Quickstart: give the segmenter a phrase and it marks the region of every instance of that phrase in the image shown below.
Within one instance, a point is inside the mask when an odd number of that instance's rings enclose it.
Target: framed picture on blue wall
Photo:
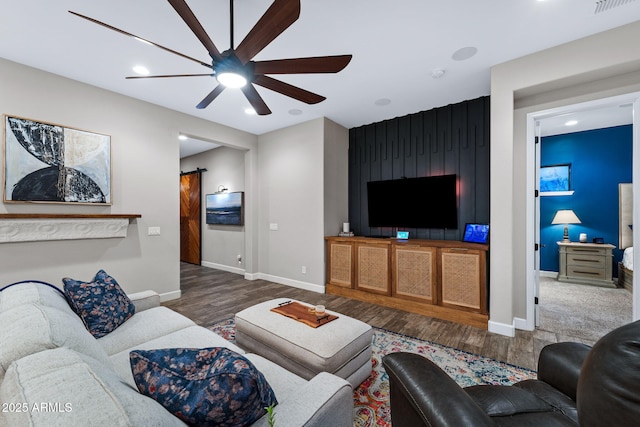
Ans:
[[[562,164],[558,165],[544,166],[540,167],[540,192],[551,192],[570,191],[570,174],[571,164]]]

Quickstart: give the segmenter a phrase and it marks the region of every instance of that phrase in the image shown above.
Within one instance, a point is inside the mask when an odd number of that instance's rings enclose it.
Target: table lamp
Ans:
[[[564,229],[563,242],[570,242],[568,232],[568,224],[577,224],[581,223],[581,222],[575,213],[571,210],[558,210],[555,215],[552,221],[552,224],[565,224]]]

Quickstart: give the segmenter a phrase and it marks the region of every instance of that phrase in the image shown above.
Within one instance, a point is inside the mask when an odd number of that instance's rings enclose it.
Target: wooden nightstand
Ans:
[[[557,242],[559,249],[559,268],[558,281],[580,283],[601,286],[612,287],[616,287],[612,279],[612,251],[616,246],[609,244],[601,244],[570,242]]]

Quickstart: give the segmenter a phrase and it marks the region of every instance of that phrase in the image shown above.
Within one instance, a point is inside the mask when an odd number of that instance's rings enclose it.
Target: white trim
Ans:
[[[179,299],[181,296],[181,290],[176,290],[178,291],[173,291],[159,294],[160,300],[160,302],[164,302],[172,300]]]
[[[215,269],[229,272],[242,275],[245,275],[245,269],[221,264],[204,261],[203,262],[202,260],[201,265],[205,267]]]
[[[534,330],[534,328],[528,329],[529,327],[528,322],[527,324],[527,319],[519,318],[514,318],[514,325],[515,329],[526,330],[530,330],[530,331]]]
[[[276,276],[260,273],[258,273],[258,278],[264,280],[289,286],[296,288],[307,290],[319,293],[325,293],[325,286],[295,280]]]
[[[488,331],[494,333],[510,337],[515,337],[515,329],[514,324],[509,325],[489,320],[488,325]]]
[[[260,279],[260,277],[259,273],[249,273],[245,272],[244,277],[247,280],[251,281]]]

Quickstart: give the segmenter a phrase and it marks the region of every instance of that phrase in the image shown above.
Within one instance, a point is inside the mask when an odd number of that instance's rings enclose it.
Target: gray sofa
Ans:
[[[129,295],[136,308],[136,314],[115,330],[102,338],[96,339],[86,330],[81,320],[71,309],[60,291],[40,283],[22,283],[3,289],[0,297],[0,426],[163,426],[184,426],[181,420],[175,417],[154,400],[138,393],[130,368],[129,352],[134,349],[224,347],[243,354],[261,371],[273,389],[279,402],[275,409],[275,426],[353,426],[353,402],[352,389],[348,382],[324,371],[308,381],[255,354],[247,354],[240,348],[205,328],[198,326],[188,318],[160,305],[159,295],[151,291]],[[265,415],[253,425],[268,426]]]

